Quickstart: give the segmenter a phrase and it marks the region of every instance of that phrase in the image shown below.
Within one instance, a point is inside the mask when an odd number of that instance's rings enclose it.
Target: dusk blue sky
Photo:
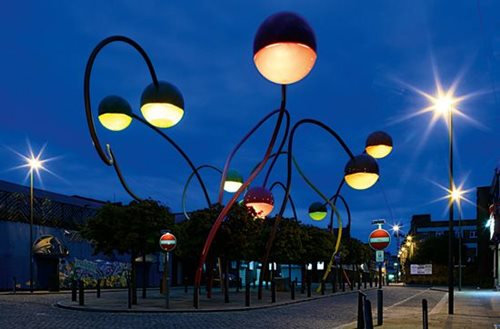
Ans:
[[[381,176],[374,188],[358,192],[347,187],[342,191],[353,212],[353,235],[366,241],[373,219],[385,218],[388,223],[401,222],[408,228],[412,214],[430,213],[434,219],[447,218],[446,200],[436,201],[447,193],[435,184],[448,185],[448,139],[446,124],[440,119],[430,130],[431,112],[408,118],[430,103],[410,86],[433,95],[436,91],[436,76],[447,89],[457,80],[456,96],[473,94],[457,107],[470,119],[456,115],[455,120],[455,179],[467,189],[474,189],[466,197],[475,203],[475,187],[489,185],[499,158],[500,124],[500,2],[495,0],[425,1],[228,1],[9,1],[0,8],[0,36],[2,43],[0,54],[0,96],[2,116],[0,123],[0,179],[27,185],[25,169],[11,169],[22,164],[22,159],[11,150],[27,155],[29,142],[36,153],[46,143],[44,158],[56,158],[46,164],[55,175],[43,172],[42,181],[36,180],[36,187],[70,195],[76,194],[97,199],[127,202],[131,200],[120,184],[112,168],[104,165],[93,148],[84,115],[83,90],[84,69],[89,55],[98,42],[111,35],[125,35],[137,41],[148,53],[160,79],[173,83],[182,91],[186,104],[185,116],[178,125],[165,131],[185,150],[197,165],[209,164],[222,168],[228,154],[249,129],[269,112],[279,107],[280,87],[264,79],[255,68],[252,58],[253,37],[260,23],[271,14],[284,10],[298,13],[308,21],[316,33],[319,59],[308,77],[288,88],[288,107],[294,123],[303,118],[317,118],[337,131],[356,154],[362,152],[366,138],[372,131],[383,130],[392,135],[395,147],[391,155],[379,161]],[[172,147],[137,121],[124,131],[115,134],[96,124],[101,142],[111,144],[128,183],[138,195],[160,200],[176,212],[181,212],[181,193],[190,169]],[[126,45],[117,43],[108,47],[98,55],[92,74],[91,90],[94,115],[100,99],[110,94],[120,95],[128,100],[138,115],[141,91],[151,82],[146,66],[139,55]],[[342,175],[347,156],[331,136],[315,127],[303,127],[296,134],[294,149],[297,160],[311,180],[327,195],[333,194]],[[232,163],[246,176],[263,155],[275,121],[270,121],[240,151]],[[295,172],[291,192],[303,223],[312,223],[307,214],[308,204],[320,200]],[[187,205],[190,210],[206,206],[198,183],[193,180],[188,193]],[[217,198],[219,175],[214,171],[202,171],[213,200]],[[276,165],[272,181],[285,179],[285,158]],[[475,207],[464,203],[463,218],[475,218]],[[275,197],[281,203],[283,192],[276,188]],[[313,224],[325,227],[327,220]],[[262,173],[253,185],[263,181]]]

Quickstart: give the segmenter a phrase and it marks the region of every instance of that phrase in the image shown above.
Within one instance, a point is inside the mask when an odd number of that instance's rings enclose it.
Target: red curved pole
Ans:
[[[197,269],[195,274],[194,287],[194,307],[199,308],[199,291],[201,280],[203,265],[205,263],[207,255],[213,240],[223,220],[226,216],[232,206],[241,194],[252,182],[264,167],[271,153],[277,138],[286,110],[286,85],[282,85],[282,97],[280,109],[278,111],[279,115],[270,141],[264,156],[263,160],[257,168],[233,195],[227,204],[223,209],[215,221],[208,235],[207,239],[201,252]],[[225,165],[221,181],[221,186],[225,180],[231,159],[239,148],[263,122],[262,120],[250,131],[231,153]],[[267,120],[271,115],[277,113],[273,110],[272,114],[267,115],[263,121]],[[220,195],[218,199],[222,199]]]

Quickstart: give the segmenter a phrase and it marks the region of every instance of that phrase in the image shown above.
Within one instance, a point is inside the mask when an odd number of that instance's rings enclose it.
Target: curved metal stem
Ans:
[[[241,146],[252,136],[255,131],[259,128],[271,117],[276,114],[284,115],[288,126],[288,122],[290,121],[290,117],[289,112],[285,109],[278,109],[271,112],[259,121],[244,137],[236,146],[231,152],[228,157],[225,164],[219,187],[218,203],[222,203],[223,195],[223,188],[231,162],[234,156]],[[255,166],[250,175],[252,175],[261,165],[263,163],[265,164],[270,158],[275,156],[279,152],[276,152],[269,156],[270,157],[265,158]],[[279,133],[280,126],[278,130]],[[283,111],[283,114],[280,112]]]
[[[91,108],[90,93],[90,82],[91,74],[94,62],[99,52],[107,45],[114,42],[123,42],[131,46],[139,52],[147,64],[153,83],[158,87],[158,80],[152,63],[148,56],[141,46],[131,39],[124,36],[112,36],[102,40],[92,51],[87,62],[84,77],[84,100],[87,123],[93,144],[97,152],[101,159],[106,165],[111,166],[113,163],[113,156],[104,152],[96,132]],[[108,146],[108,151],[111,149]]]
[[[350,238],[351,217],[350,206],[349,208],[348,204],[345,199],[341,194],[335,194],[330,200],[334,199],[333,203],[336,207],[336,202],[337,198],[340,198],[346,210],[348,222],[346,226],[345,226],[347,238]],[[331,213],[330,223],[331,227],[331,232],[333,235],[333,213]]]
[[[278,155],[273,158],[273,159],[268,169],[263,183],[263,187],[265,187],[266,186],[271,173],[278,159],[279,155],[283,153],[283,148],[287,140],[288,135],[290,126],[290,116],[288,112],[286,112],[286,120],[285,131],[282,140],[278,149],[276,153]]]
[[[211,202],[205,185],[203,181],[196,168],[191,160],[179,145],[172,139],[162,131],[156,127],[152,125],[144,119],[140,117],[135,114],[132,114],[132,117],[137,120],[151,128],[161,136],[168,142],[178,151],[188,164],[191,169],[195,174],[199,182],[204,194],[208,207],[211,207]]]
[[[115,157],[113,152],[110,147],[108,143],[107,145],[107,150],[110,155],[112,162],[113,167],[123,187],[129,195],[137,201],[142,201],[142,198],[138,197],[130,188],[126,182],[122,174]]]
[[[290,203],[293,213],[295,219],[298,220],[298,218],[295,205],[291,196],[290,194],[288,199],[290,202]],[[271,192],[273,188],[278,185],[278,186],[282,187],[283,191],[286,191],[286,188],[284,184],[278,181],[276,181],[270,186],[270,190]]]
[[[185,184],[182,195],[182,207],[184,215],[187,220],[191,220],[186,210],[186,196],[188,187],[191,180],[196,173],[200,170],[204,168],[208,168],[213,169],[222,174],[222,171],[218,168],[214,166],[210,165],[202,165],[198,167],[189,175],[188,179]]]
[[[339,197],[341,197],[340,193],[345,183],[345,179],[343,177],[335,193],[329,200],[333,201],[333,204],[336,205],[337,199]],[[330,221],[330,231],[333,235],[333,216],[331,216]],[[348,205],[345,203],[345,199],[344,201],[344,205]],[[350,215],[350,210],[349,213]],[[342,198],[343,200],[343,197]]]
[[[277,138],[286,110],[286,85],[282,85],[282,99],[278,117],[271,139],[264,155],[263,160],[259,166],[233,195],[221,212],[212,227],[210,231],[201,253],[197,269],[195,274],[194,287],[194,306],[198,308],[199,295],[199,291],[203,266],[212,242],[223,220],[236,200],[240,195],[252,182],[264,167],[271,153]],[[258,125],[251,130],[231,153],[225,165],[221,181],[221,185],[222,185],[226,177],[230,162],[236,151],[264,121],[260,121]],[[273,111],[262,120],[266,120],[277,111]],[[222,189],[220,189],[219,196],[219,203],[222,199]]]
[[[334,137],[351,159],[354,158],[354,155],[342,138],[331,128],[318,120],[310,119],[302,119],[294,125],[291,131],[289,139],[288,148],[287,171],[287,176],[286,191],[279,214],[276,217],[275,225],[277,226],[283,215],[286,205],[291,185],[292,175],[293,141],[294,135],[297,128],[304,124],[312,124],[324,129]],[[267,244],[266,245],[266,254],[262,264],[261,279],[266,273],[268,259],[275,235],[275,229],[273,228]],[[333,259],[341,239],[341,230],[339,230],[339,236],[337,240],[336,250],[332,256],[331,263],[333,263]],[[325,201],[328,202],[334,210],[335,208],[333,204],[326,196]],[[261,298],[261,294],[260,292],[261,288],[259,285],[259,298]]]

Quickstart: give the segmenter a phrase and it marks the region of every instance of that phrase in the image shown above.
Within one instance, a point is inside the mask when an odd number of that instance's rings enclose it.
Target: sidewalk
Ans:
[[[428,322],[429,328],[472,328],[476,329],[483,328],[500,328],[500,292],[489,290],[471,290],[455,291],[454,300],[454,315],[448,315],[448,294],[446,293],[434,308],[428,310]],[[423,323],[422,317],[421,298],[416,297],[411,300],[406,301],[384,308],[384,321],[382,326],[377,326],[377,328],[396,328],[400,329],[421,328]],[[377,323],[376,306],[373,310],[374,327]],[[344,327],[345,328],[355,328],[356,325]]]

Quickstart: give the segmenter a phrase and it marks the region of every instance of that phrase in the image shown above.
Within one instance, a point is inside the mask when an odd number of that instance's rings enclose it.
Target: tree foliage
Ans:
[[[133,201],[128,205],[124,206],[110,203],[105,205],[97,212],[96,216],[92,218],[86,223],[82,229],[81,234],[92,242],[94,249],[94,253],[112,254],[114,251],[136,255],[158,251],[158,242],[162,229],[167,229],[173,227],[173,217],[167,208],[152,200],[145,200],[141,201]]]

